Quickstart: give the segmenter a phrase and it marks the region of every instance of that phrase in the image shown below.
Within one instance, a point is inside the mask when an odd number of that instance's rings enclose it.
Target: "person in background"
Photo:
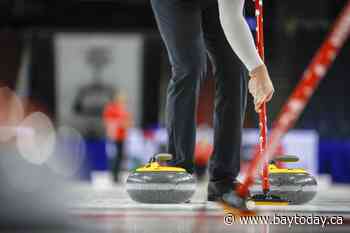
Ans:
[[[115,182],[119,182],[119,173],[122,168],[122,164],[125,158],[124,153],[124,143],[126,139],[128,130],[131,126],[132,122],[132,118],[130,113],[127,109],[126,102],[127,104],[127,98],[126,94],[122,92],[119,92],[115,94],[114,100],[106,104],[104,109],[103,116],[104,123],[105,125],[107,138],[112,141],[115,145],[116,153],[112,161],[111,168],[113,176]]]
[[[213,152],[213,145],[205,138],[203,138],[198,141],[195,147],[194,158],[195,169],[194,170],[198,181],[204,181],[208,164],[208,163]]]

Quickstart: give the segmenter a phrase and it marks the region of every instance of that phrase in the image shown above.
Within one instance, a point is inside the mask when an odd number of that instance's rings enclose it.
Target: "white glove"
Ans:
[[[249,72],[250,78],[248,86],[249,91],[253,97],[254,98],[255,112],[259,112],[260,108],[264,102],[266,102],[270,101],[272,97],[274,92],[274,88],[272,83],[267,69],[265,65],[262,65]]]

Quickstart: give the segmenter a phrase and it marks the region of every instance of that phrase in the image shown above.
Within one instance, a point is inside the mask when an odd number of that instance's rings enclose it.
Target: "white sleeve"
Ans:
[[[255,46],[254,39],[247,23],[243,15],[244,5],[245,0],[218,0],[220,18],[221,24],[225,33],[226,37],[230,44],[233,50],[245,65],[250,72],[262,64],[264,64],[257,51]]]

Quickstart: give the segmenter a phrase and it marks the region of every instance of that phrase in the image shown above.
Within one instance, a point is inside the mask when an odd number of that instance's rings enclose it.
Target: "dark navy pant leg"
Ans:
[[[219,16],[217,3],[216,1],[203,11],[203,28],[205,41],[210,58],[213,65],[215,78],[215,93],[214,126],[214,151],[210,161],[209,169],[211,182],[224,179],[233,181],[239,173],[240,167],[241,137],[246,105],[247,87],[247,73],[246,69],[232,50],[225,36],[219,20]]]
[[[192,173],[194,168],[193,161],[193,156],[195,144],[196,118],[197,101],[199,93],[200,81],[204,76],[206,72],[206,55],[202,29],[201,24],[201,10],[197,1],[169,0],[150,0],[162,38],[166,46],[172,69],[172,76],[168,86],[167,94],[166,113],[167,126],[169,137],[168,152],[173,154],[174,158],[170,165],[183,167]]]

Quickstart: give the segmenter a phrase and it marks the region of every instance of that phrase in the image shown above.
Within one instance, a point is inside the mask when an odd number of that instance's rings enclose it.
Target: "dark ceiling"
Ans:
[[[14,27],[16,28],[37,27],[60,28],[71,29],[75,28],[105,30],[130,30],[139,28],[145,30],[155,28],[155,23],[152,16],[152,12],[150,7],[149,0],[0,0],[0,23],[2,27]]]
[[[69,30],[83,29],[94,30],[147,30],[156,28],[150,5],[150,0],[0,0],[0,25],[3,27],[25,28],[29,27],[62,28]],[[323,18],[334,18],[338,13],[347,0],[310,0],[306,3],[302,1],[295,1],[289,0],[283,1],[272,0],[264,2],[265,7],[269,13],[266,17],[268,22],[271,17],[271,23],[276,21],[274,18],[278,16],[277,12],[283,12],[283,9],[288,8],[291,14],[299,18],[311,18],[315,16]],[[252,4],[252,0],[246,0],[246,4]]]

